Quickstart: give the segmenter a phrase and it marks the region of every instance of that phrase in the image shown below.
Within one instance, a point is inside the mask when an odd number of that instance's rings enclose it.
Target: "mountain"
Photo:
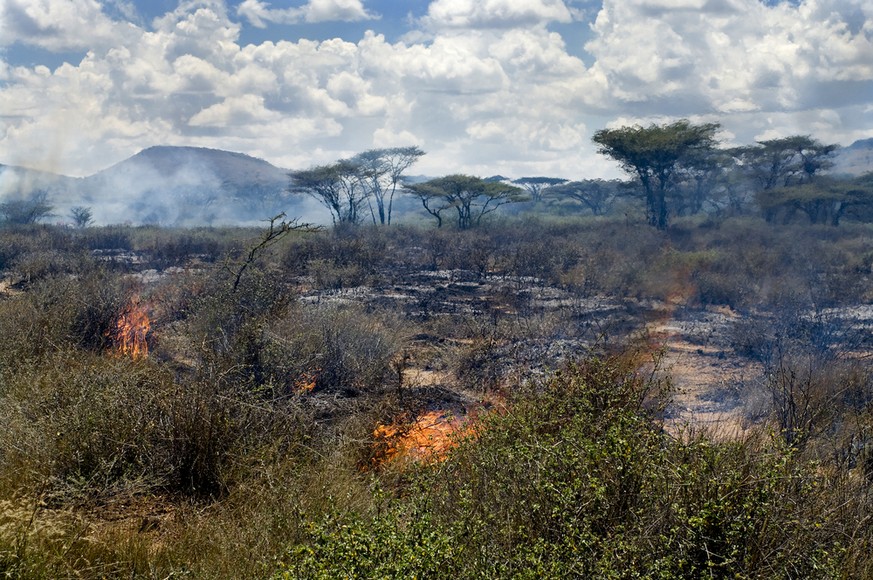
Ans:
[[[221,184],[243,189],[250,186],[272,187],[280,185],[284,188],[288,180],[286,170],[280,169],[265,161],[245,154],[207,148],[187,147],[155,146],[144,150],[129,158],[88,178],[93,180],[123,177],[138,177],[145,171],[155,171],[159,176],[190,178],[187,174],[193,170],[204,174],[200,181],[215,180]]]
[[[838,175],[847,175],[858,176],[869,172],[873,172],[873,138],[859,140],[847,147],[838,150],[834,158],[834,166],[831,172]]]
[[[69,177],[49,172],[18,166],[13,166],[0,164],[0,198],[5,199],[22,197],[37,189],[53,195],[61,193],[72,188],[76,188],[81,180],[77,178]]]
[[[99,223],[152,223],[166,225],[216,225],[258,222],[284,212],[291,217],[313,213],[307,200],[287,195],[288,178],[286,172],[263,160],[239,153],[204,148],[159,146],[149,148],[82,181],[81,204],[93,207],[95,218]]]
[[[289,218],[316,223],[325,223],[329,218],[313,199],[287,194],[288,172],[260,159],[239,153],[204,148],[159,146],[146,149],[123,161],[88,177],[74,178],[22,167],[0,165],[0,200],[26,199],[37,192],[46,193],[53,207],[57,221],[64,221],[74,206],[91,207],[95,224],[156,224],[169,226],[242,225],[260,223],[284,211]]]

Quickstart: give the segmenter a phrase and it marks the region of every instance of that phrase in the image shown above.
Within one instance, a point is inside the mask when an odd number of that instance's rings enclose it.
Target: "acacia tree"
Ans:
[[[76,206],[70,209],[70,216],[75,226],[79,228],[85,228],[93,222],[93,214],[90,207]]]
[[[701,150],[688,155],[677,173],[675,186],[672,190],[672,202],[678,215],[694,215],[703,211],[707,201],[716,209],[726,200],[726,205],[731,205],[733,201],[730,197],[729,186],[729,180],[736,163],[734,157],[724,150]]]
[[[44,191],[39,190],[32,193],[27,197],[18,199],[10,199],[0,204],[0,220],[9,224],[20,225],[34,224],[42,220],[51,216],[54,208],[48,200],[48,194]]]
[[[820,224],[829,223],[834,226],[838,226],[842,218],[848,211],[859,208],[869,208],[873,202],[873,180],[870,174],[851,180],[842,180],[824,176],[814,181],[786,187],[779,187],[760,191],[757,196],[757,201],[767,216],[774,216],[782,210],[787,220],[796,212],[802,212],[809,220],[810,224]]]
[[[468,229],[479,225],[483,217],[505,204],[527,200],[523,190],[518,187],[500,182],[490,182],[477,177],[456,174],[430,180],[426,182],[407,186],[407,190],[421,200],[426,211],[436,218],[438,227],[443,223],[442,212],[455,208],[457,216],[457,225],[459,229]]]
[[[356,224],[360,222],[363,216],[361,211],[367,199],[367,191],[362,185],[359,175],[358,166],[348,160],[342,160],[330,165],[317,166],[306,170],[293,171],[288,174],[291,180],[290,192],[295,193],[305,193],[318,201],[330,211],[333,224]]]
[[[511,182],[520,186],[526,190],[531,200],[537,203],[542,202],[545,190],[568,182],[568,179],[538,176],[539,177],[522,177]]]
[[[754,145],[736,148],[731,151],[746,174],[759,190],[767,190],[775,188],[808,183],[820,172],[833,166],[830,159],[838,147],[834,144],[826,145],[807,135],[797,135],[778,139],[759,141]]]
[[[598,152],[617,160],[623,169],[639,179],[645,192],[648,223],[660,229],[666,229],[668,215],[667,192],[677,171],[687,160],[713,150],[716,144],[715,134],[721,126],[717,122],[695,125],[684,119],[665,125],[635,126],[598,130],[592,140],[599,145]]]
[[[833,166],[831,158],[838,146],[834,144],[825,145],[807,135],[798,135],[777,139],[760,141],[753,145],[735,148],[730,151],[742,172],[751,182],[763,211],[765,220],[772,223],[781,204],[773,202],[782,196],[771,192],[775,189],[811,184],[821,172]]]
[[[425,154],[419,147],[406,147],[373,149],[358,154],[347,161],[357,168],[358,179],[367,197],[372,218],[374,223],[385,224],[391,223],[394,196],[401,184],[403,173],[421,157]]]
[[[592,179],[592,180],[573,181],[549,187],[543,194],[545,198],[560,200],[570,200],[578,203],[590,210],[593,215],[598,216],[606,214],[611,208],[616,198],[627,193],[629,183],[617,179],[613,180]]]

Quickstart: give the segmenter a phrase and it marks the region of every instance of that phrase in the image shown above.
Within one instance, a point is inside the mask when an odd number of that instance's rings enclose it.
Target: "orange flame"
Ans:
[[[147,336],[150,330],[150,321],[145,308],[140,304],[139,300],[135,298],[125,307],[118,319],[114,328],[109,333],[116,346],[117,351],[121,354],[130,356],[135,359],[140,359],[148,356],[148,347]]]
[[[380,466],[400,456],[421,460],[442,460],[456,443],[453,435],[463,431],[464,418],[445,411],[436,410],[427,412],[417,417],[412,423],[377,426],[373,433],[377,449],[376,455],[372,460],[374,468]]]
[[[316,385],[317,380],[321,371],[320,367],[313,370],[302,373],[294,382],[294,390],[299,394],[305,394],[313,391]]]

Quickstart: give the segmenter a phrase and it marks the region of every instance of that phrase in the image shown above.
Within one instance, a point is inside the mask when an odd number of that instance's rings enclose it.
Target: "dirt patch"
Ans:
[[[674,388],[673,399],[668,409],[668,428],[674,432],[704,429],[718,436],[733,437],[742,435],[748,426],[745,416],[741,386],[753,378],[760,376],[763,370],[759,362],[737,355],[730,343],[730,327],[740,318],[737,314],[725,308],[688,311],[671,307],[661,311],[663,315],[648,324],[647,329],[653,339],[653,345],[663,353],[660,363],[659,377],[670,379]]]
[[[10,278],[6,277],[8,278],[0,279],[0,297],[6,296],[9,297],[19,295],[24,293],[20,288],[15,287],[21,282],[19,281],[14,281]]]

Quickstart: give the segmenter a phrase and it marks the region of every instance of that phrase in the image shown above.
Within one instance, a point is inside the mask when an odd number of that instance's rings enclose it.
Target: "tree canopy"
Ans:
[[[781,213],[787,221],[795,212],[800,212],[806,216],[811,224],[829,224],[837,226],[844,215],[851,210],[861,208],[869,209],[873,201],[873,174],[850,180],[840,180],[823,176],[814,181],[802,183],[798,185],[778,187],[760,191],[756,199],[766,215],[774,217]]]
[[[90,207],[76,206],[70,209],[70,217],[73,221],[74,225],[79,228],[85,228],[93,222],[93,213]]]
[[[800,196],[808,200],[801,204],[817,214],[821,214],[821,210],[812,210],[808,204],[817,191],[824,195],[820,204],[822,208],[829,203],[826,199],[833,197],[832,192],[824,192],[832,187],[817,188],[810,186],[822,173],[833,166],[831,159],[838,146],[834,144],[825,144],[807,135],[796,135],[783,138],[760,141],[753,145],[735,148],[729,151],[735,159],[740,170],[753,184],[759,206],[763,209],[766,221],[774,221],[778,209],[792,206],[799,209],[798,200],[788,202],[788,198]],[[792,187],[807,185],[802,192],[787,193]],[[822,216],[814,217],[810,214],[810,218],[815,224]],[[838,223],[839,218],[834,214]]]
[[[401,184],[403,173],[425,153],[417,147],[401,147],[397,148],[373,149],[360,153],[348,159],[342,159],[333,164],[318,166],[304,170],[293,171],[288,174],[291,180],[290,192],[306,193],[317,200],[329,210],[335,225],[339,223],[356,224],[364,219],[364,213],[368,207],[374,223],[389,224],[391,220],[394,195]]]
[[[838,147],[834,144],[826,145],[808,135],[796,135],[783,138],[759,141],[754,145],[735,148],[731,151],[747,175],[753,180],[760,190],[765,190],[810,182],[815,176],[833,165],[830,159]]]
[[[51,216],[54,208],[48,199],[48,194],[43,191],[35,191],[27,197],[16,199],[10,199],[0,204],[0,214],[2,221],[9,224],[20,225],[34,224]]]
[[[568,182],[569,180],[562,178],[539,176],[533,177],[522,177],[511,182],[525,189],[533,202],[538,202],[542,201],[545,191],[551,188]]]
[[[372,218],[374,223],[391,224],[394,197],[401,184],[403,173],[421,157],[426,153],[416,146],[408,147],[373,149],[358,154],[348,160],[353,165],[357,168],[357,176],[367,198]]]
[[[563,183],[549,187],[543,192],[543,196],[551,200],[561,201],[568,200],[580,204],[596,216],[605,215],[611,208],[617,197],[627,194],[628,183],[618,180],[590,179]]]
[[[318,166],[305,170],[292,171],[288,174],[291,180],[291,191],[307,194],[317,200],[329,210],[334,224],[358,224],[363,217],[362,210],[367,200],[366,191],[360,181],[357,165],[347,160],[342,160],[333,164]]]
[[[518,187],[501,182],[489,182],[478,177],[456,174],[430,180],[426,182],[407,186],[408,191],[420,199],[426,211],[436,218],[438,227],[442,226],[443,220],[442,213],[447,210],[455,209],[457,217],[457,225],[459,229],[468,229],[479,225],[483,217],[505,204],[526,200],[527,198],[523,190]]]
[[[677,171],[693,158],[714,149],[716,144],[715,135],[721,126],[717,123],[694,124],[684,119],[669,124],[661,125],[653,124],[647,127],[638,126],[627,126],[616,129],[601,129],[594,134],[593,141],[599,145],[598,152],[618,161],[623,170],[638,177],[646,195],[647,218],[650,224],[660,229],[666,229],[668,221],[667,192]]]

